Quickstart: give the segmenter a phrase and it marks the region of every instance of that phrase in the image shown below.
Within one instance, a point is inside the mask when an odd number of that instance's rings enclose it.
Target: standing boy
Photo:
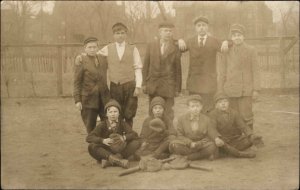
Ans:
[[[173,109],[174,103],[174,97],[178,96],[181,91],[181,85],[182,81],[181,72],[181,53],[177,45],[175,45],[173,38],[173,31],[174,25],[169,22],[164,22],[159,25],[159,38],[149,44],[146,51],[145,59],[143,69],[143,88],[145,92],[149,95],[149,106],[151,101],[154,97],[158,96],[162,97],[165,101],[165,112],[167,117],[173,122],[174,117],[174,113]],[[151,112],[151,110],[148,111]]]
[[[185,49],[186,47],[189,52],[190,61],[187,82],[187,89],[190,94],[197,94],[201,96],[203,100],[203,108],[202,112],[206,114],[213,109],[213,97],[217,90],[217,73],[216,68],[217,52],[221,52],[221,46],[224,50],[228,48],[228,41],[223,42],[223,47],[221,42],[216,39],[215,37],[208,35],[209,23],[208,19],[205,17],[197,17],[194,21],[195,30],[197,34],[193,37],[187,40],[186,46],[184,40],[179,40],[180,48],[181,49]],[[181,44],[184,44],[182,48]]]
[[[110,83],[110,89],[111,97],[119,102],[121,106],[121,115],[124,120],[132,127],[133,123],[133,119],[136,114],[138,102],[138,96],[141,92],[142,80],[142,64],[139,52],[137,48],[133,45],[131,45],[126,42],[128,28],[122,23],[117,23],[112,26],[113,34],[115,41],[114,43],[111,43],[101,49],[98,53],[102,55],[107,57],[108,65],[108,71]]]
[[[219,80],[220,87],[219,91],[224,92],[230,97],[230,104],[232,108],[239,112],[242,117],[247,125],[253,128],[252,98],[256,98],[260,89],[260,76],[256,52],[254,48],[244,42],[244,37],[245,29],[243,25],[237,24],[232,24],[230,31],[231,38],[233,42],[233,47],[229,49],[228,53],[224,53],[223,63],[220,64],[220,82]]]
[[[187,103],[188,105],[188,113],[184,114],[178,119],[177,132],[177,138],[170,143],[170,152],[176,154],[188,156],[187,157],[188,160],[197,160],[205,158],[214,159],[217,152],[217,146],[221,146],[225,143],[219,138],[220,135],[217,131],[215,127],[215,123],[207,116],[201,113],[201,110],[203,106],[201,97],[198,95],[191,95],[188,99]]]
[[[242,152],[253,145],[257,145],[257,143],[263,144],[261,137],[254,134],[252,130],[249,126],[245,124],[242,118],[238,113],[238,112],[230,108],[229,107],[229,98],[225,93],[220,93],[215,96],[215,103],[216,101],[215,109],[208,114],[216,123],[216,127],[221,136],[220,138],[225,142],[223,146],[220,149],[236,157],[251,158],[255,157],[255,153],[249,152]]]
[[[104,117],[105,119],[104,106],[110,98],[109,90],[107,86],[107,65],[106,58],[100,55],[96,55],[98,48],[98,42],[97,38],[93,37],[88,37],[84,42],[84,48],[85,52],[77,56],[75,60],[74,88],[73,94],[75,102],[77,109],[81,111],[81,116],[84,123],[86,127],[87,132],[90,133],[95,127],[98,114],[103,121]]]

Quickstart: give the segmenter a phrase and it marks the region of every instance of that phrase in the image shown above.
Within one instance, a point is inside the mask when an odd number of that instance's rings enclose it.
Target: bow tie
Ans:
[[[197,115],[192,115],[191,113],[190,120],[193,121],[198,121],[199,120],[199,116]]]
[[[109,121],[110,127],[109,125],[109,130],[115,130],[117,126],[118,122],[119,121]]]

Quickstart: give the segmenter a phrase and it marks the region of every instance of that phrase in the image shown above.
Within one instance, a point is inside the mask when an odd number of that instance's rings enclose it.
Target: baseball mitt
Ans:
[[[152,157],[144,157],[144,159],[143,157],[139,163],[139,166],[142,171],[153,172],[155,172],[161,170],[162,168],[163,163],[159,160],[156,159]]]
[[[110,137],[113,141],[114,142],[110,145],[110,149],[111,149],[113,153],[118,153],[122,152],[125,148],[127,144],[124,140],[122,136],[121,135],[116,133],[112,133],[111,135],[110,133],[109,139]]]

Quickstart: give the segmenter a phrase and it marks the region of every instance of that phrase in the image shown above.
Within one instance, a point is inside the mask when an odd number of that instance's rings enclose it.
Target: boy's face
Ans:
[[[114,32],[113,36],[115,41],[119,43],[123,43],[126,39],[127,35],[127,32],[124,30],[119,30],[115,32]]]
[[[199,115],[203,107],[204,106],[200,103],[202,102],[196,101],[192,101],[194,100],[188,102],[188,109],[189,113],[191,113],[193,115]]]
[[[87,43],[84,47],[85,52],[89,55],[92,56],[96,56],[96,54],[98,50],[98,45],[96,41],[95,42],[91,42]]]
[[[228,99],[221,99],[219,100],[218,100],[215,107],[217,107],[215,108],[221,111],[227,111],[229,107],[229,103]]]
[[[197,33],[201,36],[203,36],[207,34],[208,30],[208,24],[204,22],[199,22],[195,24],[195,28]]]
[[[117,121],[119,116],[119,112],[118,108],[117,108],[113,106],[112,106],[108,108],[107,109],[107,114],[106,114],[108,118],[108,120],[113,121]]]
[[[244,38],[243,34],[242,34],[238,32],[233,32],[231,36],[231,40],[233,41],[234,45],[239,45],[243,43],[244,39]]]
[[[155,118],[156,117],[162,117],[164,110],[163,106],[159,105],[155,105],[154,107],[153,105],[152,112]]]
[[[173,29],[171,28],[160,28],[159,31],[160,39],[167,41],[172,39],[173,37]]]

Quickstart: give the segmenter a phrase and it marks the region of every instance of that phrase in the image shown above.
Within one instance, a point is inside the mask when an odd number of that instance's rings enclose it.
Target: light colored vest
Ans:
[[[135,79],[134,65],[134,61],[133,54],[134,47],[133,45],[125,44],[125,50],[121,60],[119,59],[115,43],[112,43],[108,45],[108,54],[107,58],[108,64],[109,79],[111,82],[118,83],[122,84],[127,82],[132,81]]]

